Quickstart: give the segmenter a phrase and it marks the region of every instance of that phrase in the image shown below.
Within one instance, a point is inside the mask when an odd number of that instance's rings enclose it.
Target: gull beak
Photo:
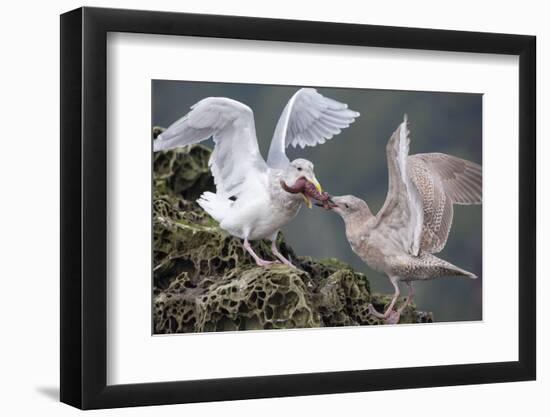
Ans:
[[[322,188],[315,176],[305,176],[306,180],[313,184],[319,193],[322,193]],[[310,198],[304,194],[302,192],[302,195],[308,208],[311,209],[312,207],[312,203]]]
[[[320,184],[316,178],[315,176],[314,176],[310,178],[308,177],[305,178],[314,185],[319,193],[322,193],[322,188]]]

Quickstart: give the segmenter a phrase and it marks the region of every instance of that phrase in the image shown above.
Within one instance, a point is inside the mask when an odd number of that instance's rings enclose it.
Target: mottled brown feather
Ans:
[[[421,196],[422,202],[424,219],[421,241],[421,249],[426,252],[437,253],[443,249],[448,238],[453,218],[453,204],[480,204],[482,200],[482,181],[481,166],[472,162],[441,153],[430,153],[413,155],[408,157],[408,168],[409,174]]]

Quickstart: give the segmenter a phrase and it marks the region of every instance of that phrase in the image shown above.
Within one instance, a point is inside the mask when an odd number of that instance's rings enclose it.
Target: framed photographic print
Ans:
[[[82,8],[61,15],[61,401],[85,409],[531,380],[536,376],[535,327],[535,38],[530,36],[128,10]]]

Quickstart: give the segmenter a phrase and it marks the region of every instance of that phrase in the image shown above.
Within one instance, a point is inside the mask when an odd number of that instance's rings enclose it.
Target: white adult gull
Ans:
[[[290,162],[285,152],[288,145],[306,147],[324,143],[352,123],[360,114],[349,109],[347,105],[323,96],[311,88],[302,88],[294,94],[285,107],[276,126],[270,147],[267,162],[262,157],[259,150],[252,109],[242,103],[225,97],[208,97],[193,105],[190,112],[175,122],[154,141],[154,151],[162,151],[197,143],[213,137],[215,147],[209,161],[217,192],[205,192],[199,197],[198,204],[219,223],[220,227],[232,235],[242,239],[244,248],[260,266],[270,265],[272,261],[261,259],[254,251],[249,242],[264,239],[271,240],[271,250],[278,260],[289,266],[295,266],[280,253],[276,245],[276,238],[280,229],[295,217],[304,201],[311,207],[310,194],[291,192],[293,186],[303,186],[304,182],[311,182],[321,194],[321,187],[315,176],[313,163],[303,158]]]

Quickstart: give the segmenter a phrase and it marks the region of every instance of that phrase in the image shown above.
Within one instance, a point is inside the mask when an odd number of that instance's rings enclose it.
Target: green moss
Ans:
[[[240,240],[229,235],[194,202],[203,191],[214,190],[213,180],[208,169],[209,149],[198,144],[173,151],[156,153],[154,160],[153,235],[154,263],[153,278],[154,333],[175,333],[365,325],[381,323],[367,314],[367,305],[371,302],[381,311],[389,298],[371,294],[368,278],[335,258],[317,260],[307,257],[297,257],[282,235],[277,238],[280,251],[298,266],[298,270],[278,264],[265,268],[257,267],[248,253],[244,251]],[[431,315],[416,312],[412,306],[404,311],[401,322],[411,323],[432,320]],[[273,259],[267,242],[254,242],[254,248],[259,255],[267,259]]]

